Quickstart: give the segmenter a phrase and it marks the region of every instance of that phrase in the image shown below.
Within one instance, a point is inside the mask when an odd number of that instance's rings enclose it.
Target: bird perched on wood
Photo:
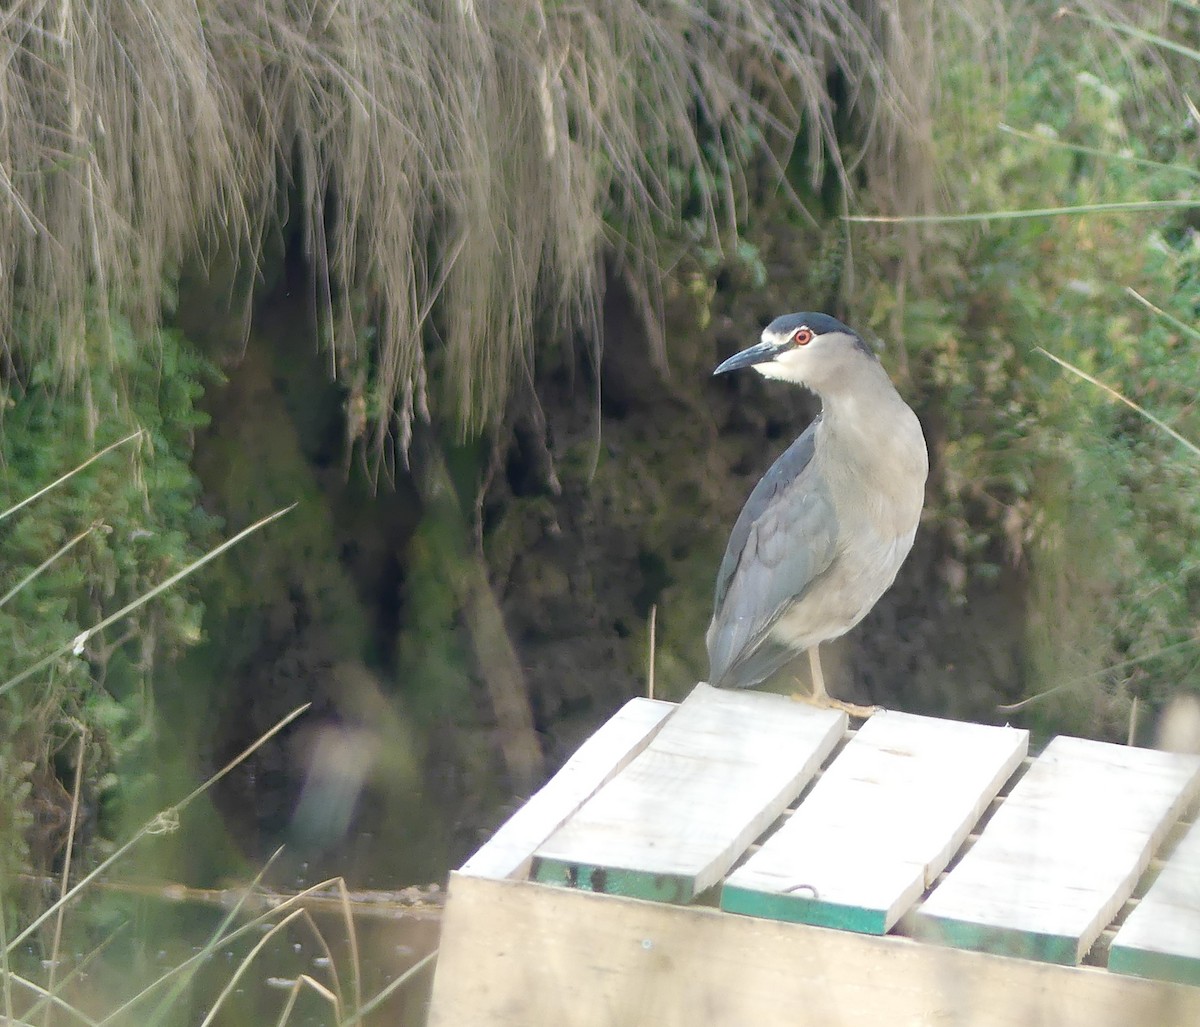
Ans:
[[[804,650],[809,654],[815,705],[838,707],[860,717],[875,711],[828,697],[820,665],[819,645],[853,629],[892,584],[913,543],[923,504],[928,465],[927,449],[918,419],[896,390],[871,348],[854,330],[827,314],[804,312],[780,316],[762,331],[761,342],[720,363],[714,375],[751,366],[764,376],[805,385],[821,399],[821,413],[770,468],[751,493],[734,526],[717,576],[713,616],[706,638],[710,662],[710,684],[721,687],[756,686]]]

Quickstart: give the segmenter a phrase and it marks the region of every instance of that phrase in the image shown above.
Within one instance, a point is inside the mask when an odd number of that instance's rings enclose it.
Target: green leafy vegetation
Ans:
[[[31,857],[37,866],[47,866],[64,843],[70,797],[59,782],[70,780],[76,748],[71,738],[82,731],[87,739],[84,805],[94,819],[108,802],[137,783],[115,779],[112,769],[146,742],[154,708],[154,676],[157,662],[171,659],[199,639],[201,610],[188,587],[166,592],[105,631],[83,638],[84,632],[185,566],[214,535],[215,523],[197,504],[198,486],[188,465],[191,432],[205,421],[194,405],[205,379],[213,376],[176,333],[160,332],[150,341],[135,338],[126,322],[115,320],[89,324],[89,346],[112,354],[112,360],[95,359],[84,391],[58,389],[48,369],[36,364],[21,378],[9,376],[0,399],[6,409],[0,440],[0,509],[9,510],[78,465],[107,443],[128,439],[66,481],[5,518],[0,536],[3,600],[0,613],[0,818],[9,842],[0,854],[10,872]],[[65,645],[68,651],[25,680],[11,683]],[[32,838],[32,853],[21,843]]]
[[[1028,694],[1050,694],[1031,709],[1042,724],[1062,729],[1123,735],[1134,695],[1158,702],[1179,688],[1200,690],[1200,651],[1192,642],[1200,595],[1200,495],[1194,487],[1195,457],[1134,413],[1073,377],[1039,351],[1040,347],[1090,372],[1192,439],[1200,438],[1194,395],[1200,369],[1196,333],[1200,240],[1195,229],[1197,125],[1179,115],[1172,95],[1173,74],[1146,52],[1121,52],[1105,34],[1080,32],[1078,19],[1042,24],[1039,45],[1012,54],[1005,91],[979,89],[983,68],[972,62],[949,62],[936,134],[947,215],[974,214],[965,224],[951,220],[870,233],[868,274],[887,285],[866,299],[872,323],[899,326],[915,384],[927,394],[928,418],[938,438],[935,518],[951,543],[943,571],[960,588],[967,574],[987,575],[1006,562],[1028,571],[1026,682]],[[904,292],[895,289],[898,248],[918,240],[923,272]],[[1022,212],[1064,208],[1074,213],[1026,216]],[[1132,201],[1141,206],[1136,213],[1112,208]]]

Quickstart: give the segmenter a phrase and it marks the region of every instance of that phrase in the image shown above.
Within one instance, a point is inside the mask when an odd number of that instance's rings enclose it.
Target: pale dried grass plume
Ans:
[[[920,3],[903,20],[871,5],[754,0],[662,5],[626,0],[587,4],[285,0],[16,0],[0,16],[0,332],[11,377],[43,360],[59,381],[74,382],[104,351],[106,304],[144,325],[156,323],[173,270],[198,255],[231,252],[255,267],[267,234],[283,223],[302,225],[329,364],[372,413],[376,441],[406,447],[411,420],[428,408],[432,359],[464,431],[489,423],[499,415],[514,379],[531,367],[534,325],[595,331],[604,253],[637,272],[658,262],[657,240],[678,227],[690,183],[704,180],[697,222],[728,243],[744,205],[746,144],[781,166],[800,132],[814,177],[830,162],[845,177],[835,125],[857,124],[856,157],[869,171],[902,153],[911,169],[928,135],[929,74],[934,6]]]

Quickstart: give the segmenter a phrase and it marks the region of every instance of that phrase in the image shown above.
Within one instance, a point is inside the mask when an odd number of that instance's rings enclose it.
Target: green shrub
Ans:
[[[192,431],[205,421],[194,405],[210,372],[176,332],[159,332],[152,340],[135,339],[125,321],[95,319],[89,324],[87,346],[95,358],[79,390],[61,389],[48,366],[11,367],[0,385],[4,416],[0,431],[0,510],[8,510],[115,441],[140,432],[56,488],[6,518],[0,536],[0,594],[10,594],[0,609],[0,824],[18,829],[3,831],[2,863],[48,865],[65,839],[68,814],[76,744],[65,744],[83,728],[87,735],[82,816],[94,835],[104,804],[120,795],[114,767],[146,741],[154,706],[150,682],[156,664],[199,638],[201,610],[188,586],[171,589],[18,684],[3,685],[196,558],[216,524],[198,505],[198,485],[188,466]],[[21,588],[17,586],[73,539],[78,540]]]
[[[1200,607],[1200,493],[1194,488],[1195,458],[1137,414],[1048,360],[1040,347],[1093,374],[1192,438],[1200,439],[1200,416],[1193,405],[1200,353],[1186,326],[1196,322],[1200,242],[1177,207],[1196,196],[1195,133],[1161,101],[1170,91],[1166,70],[1148,62],[1136,80],[1116,51],[1072,24],[1045,32],[1040,45],[1011,59],[1007,91],[981,89],[975,61],[949,62],[935,128],[947,212],[992,212],[991,220],[949,221],[868,234],[865,263],[872,323],[900,326],[925,398],[927,421],[937,435],[935,515],[951,546],[951,580],[995,572],[1005,560],[1027,570],[1029,584],[1026,683],[1029,693],[1055,690],[1043,716],[1057,728],[1115,733],[1126,719],[1133,694],[1156,700],[1175,688],[1200,689],[1197,650],[1188,644]],[[924,271],[912,303],[893,284],[915,232],[921,234]],[[1012,217],[1012,212],[1121,203],[1135,200],[1162,201],[1161,209]],[[1129,291],[1164,309],[1156,314]]]

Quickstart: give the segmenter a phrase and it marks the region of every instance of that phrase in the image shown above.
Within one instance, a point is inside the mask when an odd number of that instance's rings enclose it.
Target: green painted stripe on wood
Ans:
[[[1108,969],[1120,973],[1196,986],[1200,986],[1200,960],[1190,957],[1113,945],[1109,952]]]
[[[1008,928],[923,914],[914,920],[910,933],[914,938],[942,945],[1071,966],[1077,965],[1079,940],[1075,937]]]
[[[679,904],[688,904],[695,897],[695,881],[691,877],[667,874],[658,874],[622,868],[596,866],[537,857],[534,864],[532,878],[540,883],[586,891]]]
[[[885,917],[882,911],[827,902],[800,893],[790,894],[766,892],[727,885],[721,891],[720,908],[725,911],[769,919],[853,931],[857,933],[879,935],[886,933]]]

